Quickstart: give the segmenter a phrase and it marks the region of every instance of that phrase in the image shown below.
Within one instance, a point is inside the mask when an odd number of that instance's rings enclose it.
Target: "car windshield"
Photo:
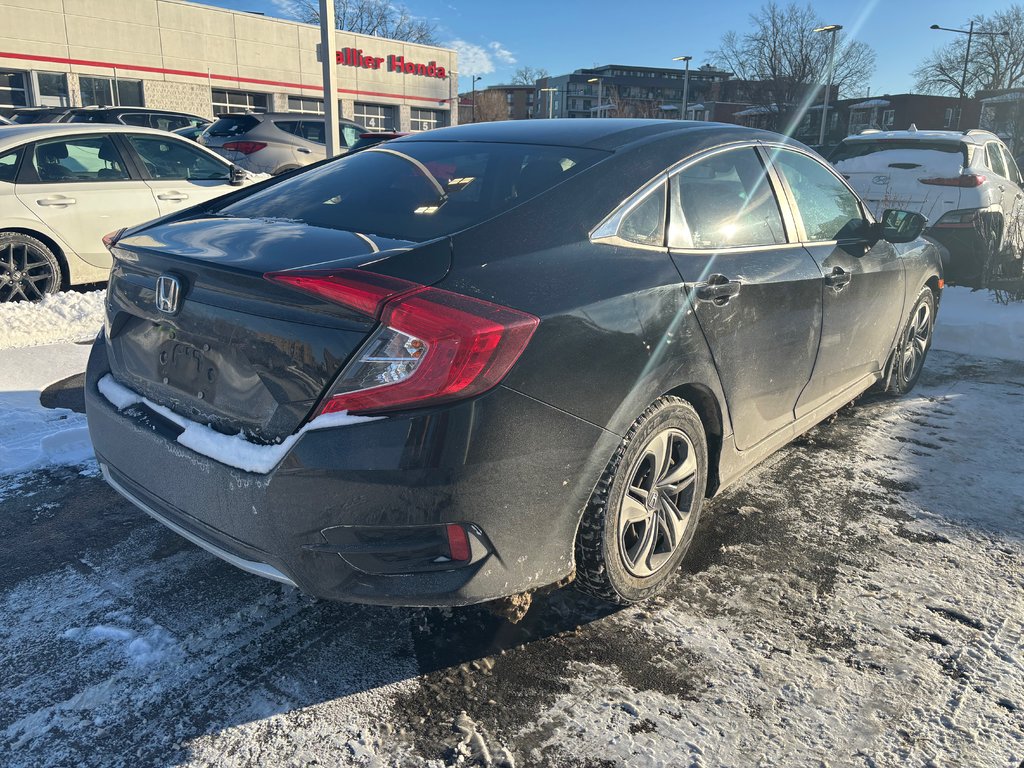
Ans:
[[[541,193],[605,157],[609,153],[590,149],[513,144],[423,141],[406,141],[370,148],[303,172],[211,212],[228,216],[296,221],[319,227],[364,233],[417,242],[445,235],[473,226]]]
[[[921,163],[929,156],[943,164],[953,162],[957,165],[969,166],[965,145],[958,141],[939,141],[884,139],[877,140],[859,140],[843,142],[834,150],[829,159],[835,166],[842,162],[845,169],[856,170],[855,166],[863,165],[867,169],[873,169],[893,163],[903,162],[916,166],[932,163]]]

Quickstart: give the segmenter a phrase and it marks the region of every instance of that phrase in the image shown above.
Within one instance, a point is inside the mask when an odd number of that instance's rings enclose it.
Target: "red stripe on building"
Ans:
[[[0,58],[95,67],[173,75],[239,83],[247,83],[318,91],[323,92],[322,85],[316,85],[233,76],[211,73],[179,70],[137,65],[88,60],[4,52],[0,52]],[[372,96],[432,102],[436,104],[447,99],[340,88],[337,92],[362,96]]]

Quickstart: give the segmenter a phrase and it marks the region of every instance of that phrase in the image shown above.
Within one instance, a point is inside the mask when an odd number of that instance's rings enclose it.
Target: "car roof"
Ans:
[[[231,118],[254,117],[260,119],[268,118],[273,119],[304,120],[324,120],[324,115],[320,114],[296,112],[247,112],[243,113],[221,113],[216,115],[216,119]],[[339,117],[338,119],[339,123],[349,123],[359,125],[351,119]]]
[[[63,108],[70,113],[75,114],[104,113],[145,113],[175,115],[183,115],[209,121],[209,119],[191,113],[175,110],[169,110],[145,107],[119,106],[90,106],[86,107],[77,107]]]
[[[576,120],[555,119],[515,120],[468,124],[451,127],[440,128],[395,139],[395,143],[426,141],[517,143],[601,149],[614,151],[657,137],[665,137],[670,134],[695,134],[708,131],[718,131],[725,137],[736,140],[753,139],[792,141],[771,132],[730,124],[699,121],[626,119],[620,118],[593,118]]]
[[[103,123],[45,123],[43,124],[17,124],[6,126],[0,134],[0,148],[18,145],[30,141],[54,137],[106,133],[123,133],[150,134],[163,137],[173,135],[168,132],[152,128]]]
[[[999,140],[995,134],[987,131],[974,129],[966,132],[947,130],[912,130],[890,131],[873,131],[846,137],[842,143],[851,143],[859,141],[896,140],[907,141],[948,141],[979,145],[991,140]]]

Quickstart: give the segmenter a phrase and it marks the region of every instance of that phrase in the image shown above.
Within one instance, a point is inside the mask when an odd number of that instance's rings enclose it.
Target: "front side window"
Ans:
[[[671,211],[670,218],[669,245],[674,247],[708,249],[761,246],[781,244],[787,241],[779,206],[765,169],[755,149],[743,148],[715,154],[683,169],[670,178]]]
[[[662,247],[665,243],[666,201],[666,184],[663,183],[653,192],[637,205],[623,218],[618,230],[619,237],[630,242],[642,245]]]
[[[151,176],[155,179],[184,180],[223,180],[229,178],[229,172],[225,165],[200,150],[174,139],[153,136],[131,135],[127,139],[141,158]]]
[[[13,183],[16,178],[18,166],[21,154],[21,149],[20,149],[0,155],[0,182],[6,182]]]
[[[773,162],[785,178],[793,194],[798,212],[803,222],[807,240],[812,242],[829,241],[856,236],[862,229],[864,220],[859,201],[855,194],[819,162],[806,155],[782,149],[773,155]]]
[[[420,242],[471,227],[539,194],[607,156],[599,150],[531,145],[418,141],[389,145],[388,153],[371,148],[306,171],[265,189],[259,189],[218,209],[221,215],[248,218],[285,219],[323,228],[349,231]]]
[[[82,182],[124,180],[129,178],[124,161],[109,135],[96,137],[78,137],[37,142],[33,152],[33,165],[40,182]]]

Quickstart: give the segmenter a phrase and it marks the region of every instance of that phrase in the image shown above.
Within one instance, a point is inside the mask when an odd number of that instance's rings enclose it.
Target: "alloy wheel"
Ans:
[[[913,381],[923,365],[926,353],[928,349],[932,330],[931,323],[931,308],[927,302],[921,302],[918,306],[908,325],[906,337],[904,341],[903,357],[900,372],[904,381]]]
[[[630,480],[620,506],[618,525],[619,548],[624,567],[634,576],[642,578],[651,576],[666,565],[680,544],[690,518],[698,466],[697,454],[691,441],[680,429],[666,429],[654,435],[645,447],[629,473]]]
[[[59,279],[48,256],[28,243],[12,241],[0,245],[0,303],[21,300],[32,301],[42,299],[44,295],[53,292]]]

